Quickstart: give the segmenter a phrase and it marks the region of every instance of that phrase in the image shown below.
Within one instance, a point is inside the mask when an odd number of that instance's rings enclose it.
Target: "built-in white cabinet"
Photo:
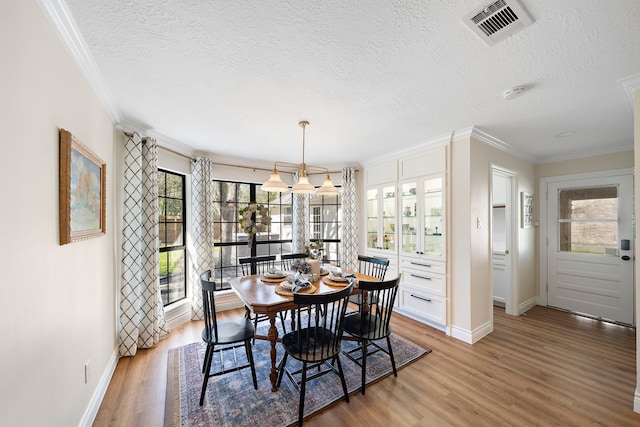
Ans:
[[[433,176],[424,177],[400,183],[401,213],[401,224],[400,231],[401,241],[400,252],[402,256],[429,259],[444,259],[445,250],[444,209],[444,177],[441,173]]]
[[[448,286],[446,251],[447,245],[446,212],[447,190],[447,144],[437,147],[414,152],[396,159],[365,165],[365,205],[366,255],[389,258],[390,262],[386,277],[391,278],[401,275],[400,287],[396,301],[395,311],[447,332]]]
[[[404,157],[399,160],[398,198],[399,204],[399,266],[402,277],[399,294],[398,312],[435,327],[447,331],[447,319],[448,295],[446,252],[446,210],[447,190],[446,145]]]
[[[397,196],[397,160],[390,160],[369,166],[365,170],[365,203],[366,221],[365,227],[366,239],[366,246],[365,255],[379,257],[390,259],[390,263],[386,274],[386,278],[398,277],[398,220],[397,211],[398,207]]]
[[[493,255],[492,267],[493,271],[493,301],[503,306],[506,304],[507,280],[508,282],[507,273],[506,256],[504,253],[494,252]]]
[[[397,207],[395,192],[396,188],[394,183],[367,188],[366,195],[367,229],[366,228],[367,242],[367,250],[384,252],[397,253],[396,231],[397,219],[396,213]]]

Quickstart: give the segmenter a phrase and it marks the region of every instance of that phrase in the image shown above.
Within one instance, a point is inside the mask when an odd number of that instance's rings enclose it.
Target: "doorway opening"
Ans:
[[[516,255],[518,246],[517,241],[517,203],[513,203],[517,200],[517,175],[497,166],[492,166],[491,219],[491,251],[492,273],[492,305],[505,308],[505,313],[511,315],[518,315],[517,292],[517,268]]]

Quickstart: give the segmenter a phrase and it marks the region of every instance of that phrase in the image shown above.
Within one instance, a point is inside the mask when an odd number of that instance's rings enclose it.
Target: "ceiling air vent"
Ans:
[[[530,25],[533,21],[516,0],[498,0],[485,6],[479,7],[464,17],[463,22],[488,45],[492,46],[498,42],[512,35]]]

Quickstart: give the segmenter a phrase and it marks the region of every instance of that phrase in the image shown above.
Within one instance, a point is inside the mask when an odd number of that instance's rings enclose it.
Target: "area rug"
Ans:
[[[258,391],[253,388],[250,369],[245,369],[209,379],[204,405],[199,407],[199,398],[203,380],[202,367],[205,349],[204,343],[199,342],[168,350],[167,393],[165,407],[165,427],[183,426],[187,427],[214,426],[225,426],[234,427],[264,425],[275,426],[289,426],[297,423],[299,395],[288,378],[284,377],[278,392],[272,392],[269,378],[270,368],[270,345],[268,341],[257,340],[253,347],[258,383]],[[343,401],[344,397],[339,377],[330,373],[307,383],[305,406],[305,419],[337,401]],[[401,368],[429,353],[431,349],[418,346],[396,335],[391,335],[391,341],[397,368]],[[378,352],[367,358],[367,385],[376,382],[392,374],[389,357],[384,352]],[[361,389],[361,368],[342,354],[341,359],[349,393],[353,394]],[[356,342],[344,341],[343,351],[357,346]],[[242,348],[237,354],[239,363],[247,361]],[[282,356],[283,350],[278,343],[277,352],[279,361]],[[297,362],[292,358],[288,358],[288,367]],[[223,355],[228,361],[234,354]],[[217,359],[215,368],[219,368],[221,360]],[[402,373],[398,371],[398,379],[402,379]],[[382,339],[381,345],[387,345]]]

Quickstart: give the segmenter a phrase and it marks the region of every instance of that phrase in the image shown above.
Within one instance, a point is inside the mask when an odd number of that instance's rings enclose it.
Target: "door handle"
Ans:
[[[623,261],[624,260],[626,261],[630,260],[630,256],[625,255],[621,257]]]

